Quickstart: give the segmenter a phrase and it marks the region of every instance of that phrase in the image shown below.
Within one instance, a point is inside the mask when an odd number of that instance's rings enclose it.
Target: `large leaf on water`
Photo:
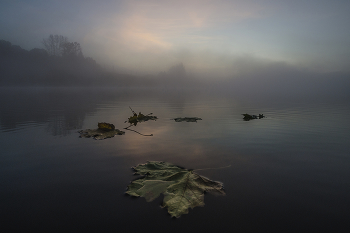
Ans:
[[[197,206],[204,206],[204,192],[209,192],[222,195],[226,195],[223,189],[223,184],[219,182],[209,180],[209,179],[199,175],[192,170],[184,169],[169,163],[152,161],[145,164],[141,164],[132,168],[136,171],[135,174],[144,175],[145,177],[131,182],[126,193],[133,196],[144,197],[147,202],[153,201],[155,199],[162,193],[165,195],[162,206],[167,208],[170,215],[178,218],[183,214],[187,214],[189,208],[193,208]]]

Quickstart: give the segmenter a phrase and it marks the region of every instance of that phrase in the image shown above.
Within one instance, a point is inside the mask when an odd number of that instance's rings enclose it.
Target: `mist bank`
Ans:
[[[314,97],[319,98],[328,98],[333,97],[350,99],[350,74],[343,72],[328,72],[324,73],[312,71],[306,69],[294,67],[283,63],[271,63],[257,68],[245,69],[238,71],[237,74],[233,75],[229,78],[217,82],[213,81],[208,81],[206,85],[210,89],[214,91],[219,91],[225,93],[233,93],[238,96],[247,96],[258,99],[267,96],[275,98],[298,98],[302,99]]]
[[[20,46],[11,44],[11,42],[0,40],[0,86],[77,86],[98,87],[96,86],[107,87],[113,86],[122,87],[132,87],[137,86],[141,87],[160,86],[164,86],[195,85],[194,80],[187,75],[183,64],[179,64],[171,68],[167,71],[161,72],[157,75],[135,75],[123,73],[121,71],[112,69],[105,69],[92,58],[83,56],[82,53],[78,54],[59,55],[53,54],[44,49],[35,48],[29,51],[21,48]]]
[[[77,56],[51,56],[46,50],[36,48],[28,51],[7,41],[0,40],[0,86],[40,86],[63,87],[67,86],[94,87],[122,87],[126,88],[137,87],[147,88],[152,87],[170,89],[174,88],[191,89],[202,89],[206,91],[211,91],[248,96],[274,95],[279,96],[306,96],[310,95],[327,96],[335,95],[346,98],[350,97],[350,74],[341,72],[319,73],[280,62],[271,62],[261,61],[251,58],[237,59],[232,66],[232,70],[224,76],[218,73],[205,74],[201,73],[187,72],[185,65],[181,63],[157,74],[139,75],[125,74],[118,70],[106,70],[92,58],[81,55]]]

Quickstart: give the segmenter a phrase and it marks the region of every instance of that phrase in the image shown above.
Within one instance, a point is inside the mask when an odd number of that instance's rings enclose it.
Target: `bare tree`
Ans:
[[[49,55],[54,56],[61,56],[63,53],[63,48],[64,44],[68,43],[68,39],[65,37],[61,35],[53,35],[51,34],[48,38],[44,39],[43,40],[42,42]]]
[[[73,57],[71,56],[77,57],[81,57],[83,56],[81,47],[79,43],[77,42],[67,42],[62,45],[62,56],[67,57]]]

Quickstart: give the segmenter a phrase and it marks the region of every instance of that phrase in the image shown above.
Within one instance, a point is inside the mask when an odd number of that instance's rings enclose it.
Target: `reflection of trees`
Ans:
[[[1,127],[6,130],[12,130],[17,128],[21,124],[25,125],[29,122],[33,122],[41,124],[48,123],[47,129],[54,135],[68,135],[70,130],[82,128],[83,122],[87,114],[95,111],[97,105],[100,101],[104,101],[105,96],[101,96],[97,98],[91,95],[83,95],[83,90],[63,89],[52,89],[48,90],[42,89],[12,89],[2,89],[0,96],[0,110]]]
[[[68,114],[71,116],[55,116],[49,120],[48,124],[47,129],[52,135],[57,136],[65,136],[69,134],[70,134],[71,130],[74,130],[81,129],[83,125],[84,117],[85,119],[85,114],[83,113],[79,115],[75,115],[71,113]]]

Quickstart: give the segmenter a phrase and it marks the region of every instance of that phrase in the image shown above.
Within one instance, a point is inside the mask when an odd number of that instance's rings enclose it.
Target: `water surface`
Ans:
[[[323,98],[286,98],[265,97],[261,98],[200,90],[115,89],[64,88],[2,88],[0,94],[0,127],[1,153],[0,157],[1,203],[0,212],[3,226],[10,231],[26,231],[30,229],[49,232],[76,231],[99,232],[143,231],[148,232],[228,232],[304,232],[322,230],[345,232],[350,229],[348,221],[349,214],[350,176],[349,168],[350,164],[350,129],[348,100]],[[148,161],[165,161],[190,169],[196,169],[231,165],[231,168],[197,171],[202,175],[224,183],[227,196],[205,195],[205,208],[197,207],[178,219],[171,219],[166,210],[160,208],[162,196],[149,204],[142,198],[132,198],[124,194],[127,186],[135,177],[130,167]],[[97,128],[97,122],[110,122],[121,130],[128,125],[125,121],[131,116],[130,105],[136,112],[151,113],[160,119],[141,123],[132,128],[143,134],[154,134],[151,138],[127,130],[125,135],[103,140],[94,140],[90,138],[79,138],[78,130]],[[242,113],[256,114],[262,113],[267,117],[259,120],[243,121]],[[174,117],[199,117],[204,119],[196,123],[175,122]]]

